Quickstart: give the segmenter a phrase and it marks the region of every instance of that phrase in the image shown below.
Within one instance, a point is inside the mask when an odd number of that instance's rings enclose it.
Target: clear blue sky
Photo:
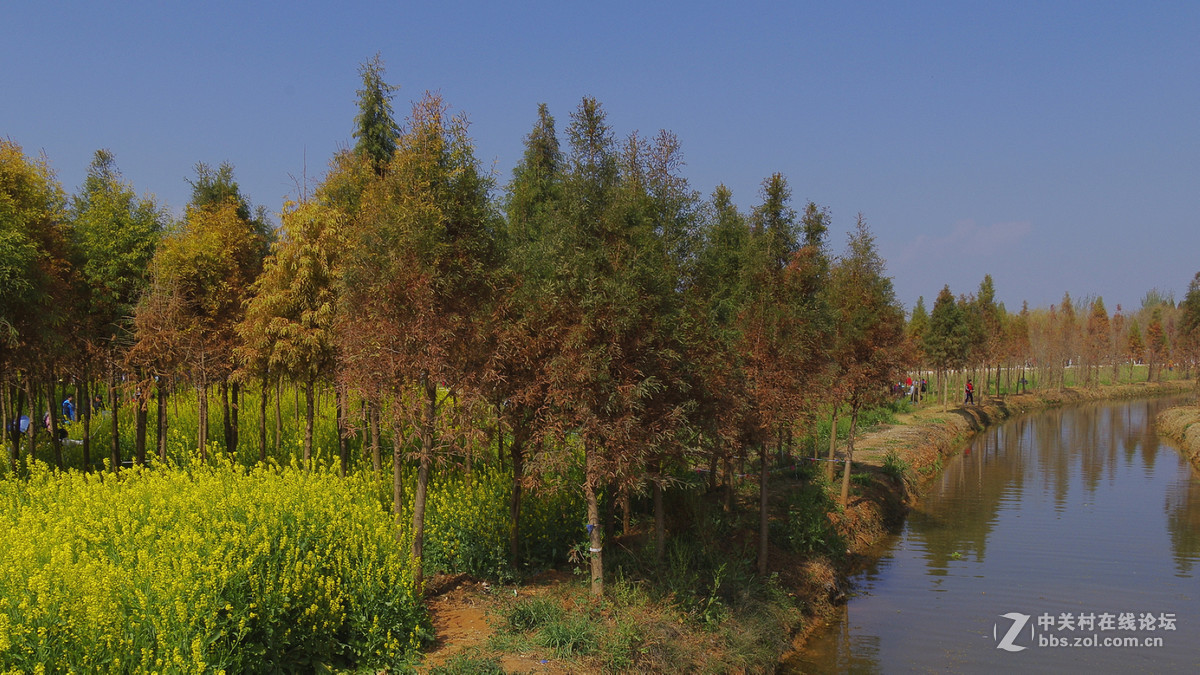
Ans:
[[[32,153],[44,151],[68,192],[77,191],[95,149],[107,147],[136,191],[152,193],[178,214],[186,203],[194,164],[230,162],[249,199],[276,212],[302,173],[319,178],[335,150],[351,145],[358,65],[379,51],[391,82],[401,87],[395,102],[399,118],[425,90],[435,90],[470,118],[479,156],[506,182],[541,102],[547,103],[562,129],[583,95],[600,99],[618,136],[668,129],[680,137],[692,186],[706,195],[723,182],[746,211],[758,202],[760,181],[777,170],[788,178],[798,210],[810,199],[832,210],[832,249],[839,253],[859,211],[875,233],[902,302],[910,308],[920,294],[931,302],[945,283],[957,294],[973,292],[989,272],[1008,309],[1057,303],[1062,297],[1103,296],[1108,308],[1137,306],[1151,287],[1181,297],[1200,266],[1200,3],[1196,2],[719,2],[121,2],[14,1],[0,10],[0,132]]]

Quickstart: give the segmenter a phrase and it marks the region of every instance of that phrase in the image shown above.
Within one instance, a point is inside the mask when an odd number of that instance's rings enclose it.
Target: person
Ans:
[[[65,421],[70,422],[76,422],[76,412],[73,400],[73,394],[68,394],[62,403],[62,415]]]
[[[966,395],[964,405],[969,404],[974,404],[973,395],[973,384],[971,379],[968,379],[966,385]]]

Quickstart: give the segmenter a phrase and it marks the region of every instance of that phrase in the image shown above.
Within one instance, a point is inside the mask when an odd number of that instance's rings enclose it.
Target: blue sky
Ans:
[[[96,148],[109,148],[128,182],[180,212],[188,199],[194,163],[230,163],[251,201],[276,212],[304,173],[318,179],[335,150],[351,145],[358,65],[379,51],[391,82],[400,86],[395,102],[399,118],[428,89],[468,116],[479,156],[506,182],[543,101],[563,128],[583,95],[600,99],[618,136],[672,130],[682,142],[691,187],[705,194],[724,182],[744,210],[758,203],[760,181],[777,170],[787,176],[798,209],[811,200],[832,210],[831,248],[839,253],[859,211],[874,231],[901,301],[909,308],[921,294],[930,303],[945,283],[957,294],[973,292],[987,273],[1010,310],[1100,294],[1109,309],[1136,307],[1151,287],[1181,298],[1200,263],[1200,2],[817,2],[774,3],[529,2],[26,2],[5,2],[0,23],[0,132],[32,153],[44,151],[68,192],[76,192]]]

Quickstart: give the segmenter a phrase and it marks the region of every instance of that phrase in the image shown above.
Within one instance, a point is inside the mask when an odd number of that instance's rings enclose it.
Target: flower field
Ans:
[[[373,481],[364,476],[347,478],[290,467],[261,466],[248,470],[228,462],[188,469],[158,467],[111,474],[52,471],[35,463],[26,478],[0,480],[0,544],[7,562],[0,569],[0,668],[31,672],[158,671],[181,672],[310,671],[320,667],[385,667],[405,664],[427,630],[425,614],[411,586],[407,550],[397,539],[391,516],[380,508]]]

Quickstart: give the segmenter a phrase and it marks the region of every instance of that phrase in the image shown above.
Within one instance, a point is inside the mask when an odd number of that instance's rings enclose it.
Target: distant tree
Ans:
[[[948,286],[944,286],[936,300],[930,316],[930,326],[923,343],[924,350],[937,374],[937,380],[942,392],[942,401],[945,405],[948,385],[948,372],[952,369],[961,368],[965,364],[969,342],[968,326],[962,308],[956,301]]]
[[[392,97],[399,87],[387,84],[384,79],[384,63],[377,52],[370,60],[360,66],[359,71],[362,81],[362,89],[358,90],[358,113],[355,118],[355,129],[353,136],[357,141],[353,152],[368,158],[376,173],[380,175],[384,173],[396,150],[400,130],[393,117]]]
[[[1165,358],[1168,353],[1168,342],[1164,331],[1162,317],[1162,306],[1157,306],[1152,310],[1150,319],[1145,336],[1145,352],[1148,369],[1147,381],[1161,380],[1161,373]]]
[[[241,286],[226,289],[238,297],[234,313],[224,317],[221,322],[223,347],[220,352],[221,363],[217,372],[223,414],[222,418],[225,446],[231,452],[239,443],[240,382],[229,379],[236,365],[232,359],[237,336],[233,328],[242,316],[241,302],[248,299],[249,285],[256,277],[275,237],[275,233],[269,221],[265,208],[253,206],[241,190],[235,179],[233,166],[225,161],[215,170],[202,162],[195,165],[196,179],[188,181],[192,187],[192,199],[189,205],[189,218],[193,212],[212,214],[232,207],[234,216],[249,233],[243,243],[254,247],[238,253],[238,258],[229,262],[240,269],[235,273]],[[214,361],[209,367],[218,367]]]
[[[1127,359],[1126,328],[1126,318],[1122,311],[1122,306],[1118,304],[1110,322],[1110,339],[1108,347],[1112,360],[1113,374],[1112,379],[1114,383],[1120,383],[1120,367],[1122,362]]]
[[[1069,293],[1065,293],[1058,312],[1058,321],[1055,325],[1055,333],[1053,337],[1056,348],[1056,359],[1055,366],[1060,388],[1065,388],[1067,367],[1071,365],[1078,365],[1078,322],[1076,312]]]
[[[924,297],[920,296],[913,308],[906,329],[906,333],[914,349],[914,365],[923,366],[926,362],[926,355],[923,348],[924,339],[930,327],[930,319],[928,311],[925,306]]]
[[[1086,326],[1086,337],[1083,353],[1083,365],[1085,369],[1085,384],[1098,385],[1100,376],[1100,367],[1108,358],[1108,347],[1110,343],[1110,322],[1102,298],[1098,298],[1092,303]]]
[[[1126,342],[1126,353],[1133,364],[1138,364],[1143,363],[1146,348],[1141,333],[1137,319],[1132,319],[1130,323],[1129,330]]]
[[[734,507],[734,486],[732,460],[744,451],[743,436],[748,410],[742,355],[738,347],[738,319],[747,300],[746,270],[750,232],[748,221],[738,210],[727,187],[720,185],[713,191],[708,217],[702,228],[700,248],[687,296],[696,320],[688,345],[689,361],[698,368],[695,396],[698,405],[697,418],[702,437],[710,452],[710,479],[714,479],[717,462],[722,463],[726,510]]]
[[[525,151],[507,187],[505,204],[507,231],[503,239],[505,268],[502,284],[505,294],[498,313],[497,344],[488,382],[489,396],[501,423],[506,424],[512,433],[506,453],[511,462],[513,481],[509,504],[511,522],[509,538],[511,564],[518,565],[520,560],[521,506],[529,454],[542,444],[534,442],[538,411],[546,404],[545,382],[541,376],[541,364],[549,355],[543,342],[536,337],[539,330],[538,279],[550,265],[547,259],[556,235],[555,224],[563,208],[564,188],[564,159],[555,129],[555,121],[545,104],[539,104],[537,121],[525,140]]]
[[[989,365],[996,365],[996,395],[1000,396],[1000,366],[1003,337],[1003,313],[995,300],[994,282],[988,273],[981,282],[975,300],[975,311],[978,318],[981,336],[978,342],[978,351],[985,373],[989,373]],[[985,375],[982,390],[986,393],[988,376]]]
[[[1021,365],[1018,377],[1016,391],[1020,393],[1024,392],[1027,386],[1026,369],[1031,357],[1032,349],[1029,332],[1029,321],[1030,313],[1027,302],[1023,302],[1021,311],[1004,324],[1006,351],[1010,364],[1017,363]]]
[[[1184,300],[1180,304],[1179,338],[1180,348],[1186,368],[1193,368],[1200,364],[1200,273],[1199,271],[1189,284]]]

